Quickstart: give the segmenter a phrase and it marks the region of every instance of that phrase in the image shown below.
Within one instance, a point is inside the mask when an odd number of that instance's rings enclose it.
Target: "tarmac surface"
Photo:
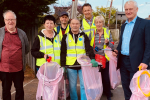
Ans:
[[[29,80],[24,82],[24,92],[25,94],[24,93],[25,100],[36,100],[36,93],[38,84],[38,80],[39,79],[35,78],[31,80]],[[112,100],[125,100],[124,97],[124,95],[123,90],[121,85],[120,85],[114,90],[112,90],[113,95]],[[11,94],[12,98],[12,100],[15,100],[15,90],[12,84]],[[78,95],[80,99],[80,89],[79,91],[80,87],[79,83],[78,81],[77,87]],[[101,99],[99,100],[107,100],[105,95],[102,95]],[[1,89],[2,91],[1,85],[1,81],[0,83],[0,97],[2,97],[2,92]],[[69,100],[68,98],[67,100]]]

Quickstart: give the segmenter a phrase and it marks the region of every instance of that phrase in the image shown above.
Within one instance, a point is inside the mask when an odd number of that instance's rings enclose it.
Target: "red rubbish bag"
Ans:
[[[95,60],[98,62],[102,64],[102,65],[103,70],[106,66],[106,60],[105,56],[99,55],[100,54],[95,54]]]

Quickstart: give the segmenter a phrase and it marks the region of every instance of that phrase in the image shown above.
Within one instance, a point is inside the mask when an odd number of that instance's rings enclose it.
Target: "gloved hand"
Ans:
[[[98,67],[98,63],[94,60],[96,59],[92,59],[91,62],[93,67]]]

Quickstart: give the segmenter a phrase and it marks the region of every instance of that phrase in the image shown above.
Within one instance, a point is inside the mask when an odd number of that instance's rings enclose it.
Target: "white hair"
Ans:
[[[97,16],[96,15],[94,22],[95,23],[99,20],[103,22],[103,25],[105,25],[105,20],[103,16],[101,15]]]
[[[131,2],[134,3],[135,7],[138,7],[138,5],[136,1],[134,0],[130,0],[126,1],[126,2],[124,6],[127,4],[130,4]]]
[[[4,20],[6,18],[6,14],[10,12],[13,14],[14,14],[15,20],[17,18],[15,13],[11,10],[8,10],[3,13]]]

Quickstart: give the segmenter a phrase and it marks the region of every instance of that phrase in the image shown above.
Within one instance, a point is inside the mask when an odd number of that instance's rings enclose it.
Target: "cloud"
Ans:
[[[144,5],[145,4],[140,4],[139,7]]]
[[[80,1],[78,0],[78,4],[81,5],[82,5],[86,2],[84,1]]]

